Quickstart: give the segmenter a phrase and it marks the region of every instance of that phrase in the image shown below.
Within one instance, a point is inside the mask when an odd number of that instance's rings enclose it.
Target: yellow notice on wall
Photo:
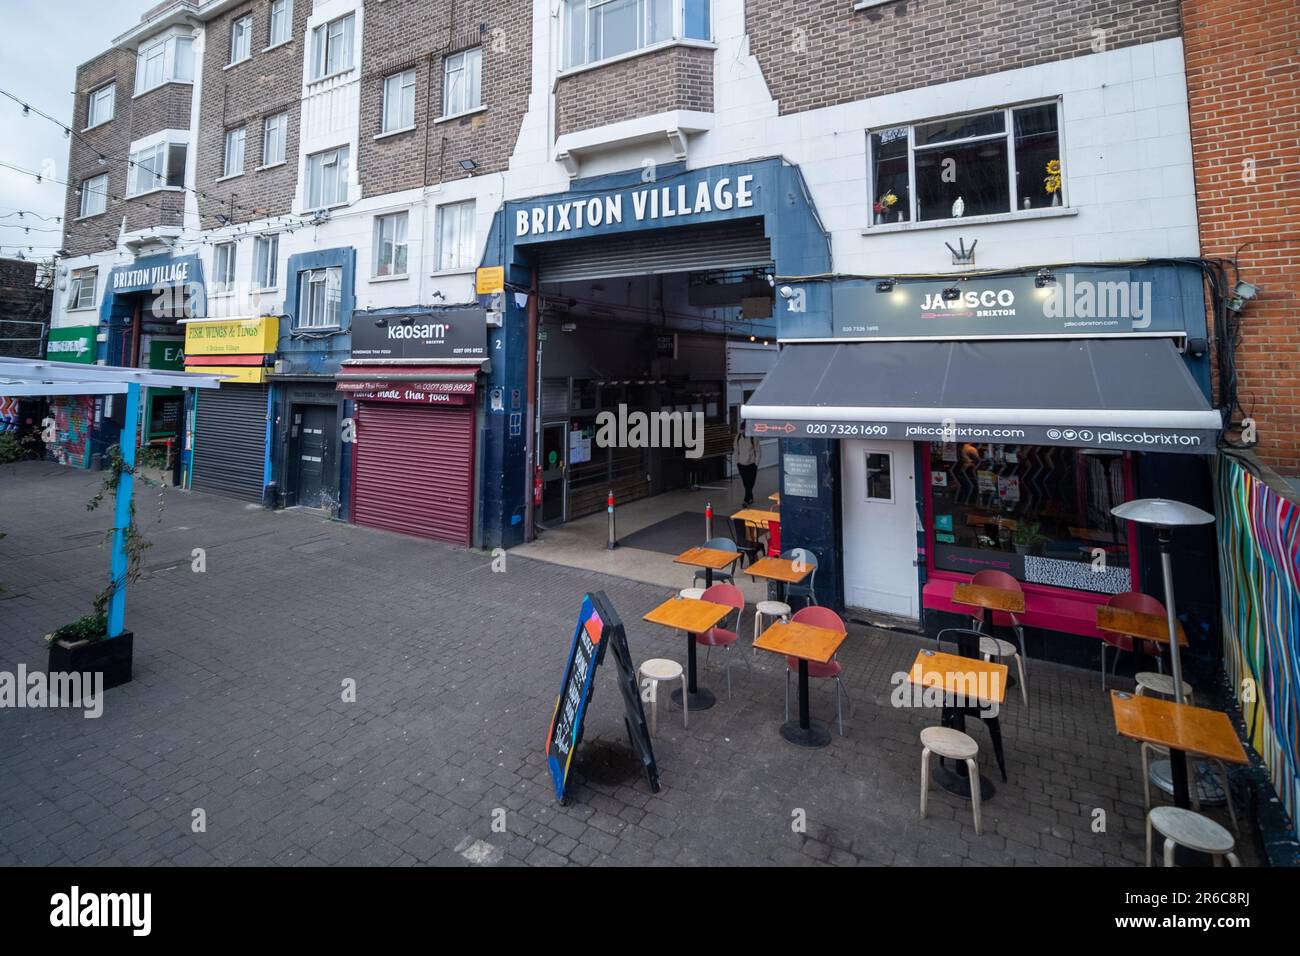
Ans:
[[[476,270],[476,295],[492,295],[504,292],[504,266],[481,267]]]
[[[265,316],[260,318],[205,321],[192,321],[186,324],[185,345],[185,355],[237,355],[270,354],[276,351],[278,336],[278,317]]]

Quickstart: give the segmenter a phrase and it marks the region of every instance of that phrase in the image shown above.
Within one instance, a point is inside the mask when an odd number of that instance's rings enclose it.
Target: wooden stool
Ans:
[[[688,727],[688,700],[687,679],[682,665],[675,661],[666,659],[650,659],[642,663],[639,672],[640,678],[638,684],[645,680],[653,681],[655,686],[654,691],[651,695],[650,734],[655,737],[657,727],[657,689],[660,682],[680,679],[682,684],[682,700],[684,728]]]
[[[965,762],[968,770],[975,829],[977,835],[982,834],[980,795],[980,777],[976,760],[978,753],[978,744],[972,737],[955,729],[943,727],[928,727],[921,731],[920,739],[923,746],[921,770],[920,816],[924,818],[927,814],[927,802],[930,783],[930,756],[932,752],[940,757]]]
[[[1151,672],[1140,672],[1135,675],[1136,687],[1136,695],[1141,696],[1146,690],[1174,700],[1174,685],[1172,676],[1161,673]],[[1185,702],[1189,704],[1193,704],[1193,687],[1187,682],[1183,680],[1182,684]]]
[[[1162,806],[1151,810],[1147,816],[1146,835],[1146,866],[1153,866],[1153,829],[1165,837],[1163,857],[1166,868],[1174,866],[1174,850],[1177,845],[1212,855],[1215,866],[1222,866],[1225,857],[1231,867],[1240,866],[1239,861],[1234,852],[1235,842],[1232,834],[1215,821],[1192,811],[1172,806]]]
[[[787,603],[771,600],[757,601],[754,622],[753,638],[755,643],[762,632],[761,627],[763,618],[773,618],[788,622],[793,610]],[[756,655],[757,649],[753,648],[752,654]]]
[[[1017,668],[1022,699],[1026,707],[1029,705],[1024,665],[1020,651],[1015,644],[1003,639],[987,636],[983,636],[980,641],[980,652],[986,662],[996,658],[1014,658]]]

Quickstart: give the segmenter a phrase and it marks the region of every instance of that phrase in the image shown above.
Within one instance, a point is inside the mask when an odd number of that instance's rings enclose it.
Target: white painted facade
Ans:
[[[482,251],[495,213],[505,200],[567,191],[573,169],[581,176],[675,161],[683,150],[691,168],[778,155],[801,168],[822,223],[831,235],[834,271],[845,274],[892,275],[959,272],[945,244],[978,239],[977,269],[1199,254],[1182,41],[1175,38],[781,117],[744,34],[744,0],[714,0],[714,113],[709,117],[654,116],[590,131],[557,146],[554,127],[559,25],[551,0],[535,0],[532,92],[508,169],[394,194],[361,198],[356,172],[361,127],[357,109],[365,6],[362,0],[318,0],[310,26],[356,11],[354,69],[315,83],[305,56],[299,153],[299,184],[294,216],[198,234],[196,198],[190,194],[184,235],[171,244],[61,260],[56,289],[54,325],[81,325],[96,321],[108,269],[152,252],[201,255],[206,275],[212,276],[212,243],[237,237],[237,282],[252,281],[253,234],[279,229],[279,287],[255,303],[260,312],[283,311],[287,257],[310,250],[352,246],[357,250],[356,292],[358,309],[458,303],[473,300],[473,272],[436,273],[436,207],[465,199],[475,199],[476,245]],[[1061,105],[1061,136],[1067,205],[954,223],[900,223],[872,228],[867,163],[867,130],[1059,96]],[[328,218],[313,225],[304,206],[306,158],[313,152],[342,145],[351,148],[349,203],[330,209]],[[405,278],[372,278],[375,215],[407,209],[410,274]],[[96,312],[66,310],[67,275],[85,265],[100,265]],[[203,78],[197,71],[192,114],[197,125]],[[203,190],[193,179],[197,164],[191,155],[186,185]],[[201,30],[196,43],[196,63],[203,63]]]

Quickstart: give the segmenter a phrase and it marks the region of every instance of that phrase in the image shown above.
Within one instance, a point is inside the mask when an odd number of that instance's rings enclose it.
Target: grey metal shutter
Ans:
[[[268,386],[226,383],[215,389],[198,390],[191,488],[255,501],[262,501],[265,466]]]
[[[569,379],[565,378],[546,378],[542,380],[541,401],[541,414],[543,419],[568,418],[570,404]]]
[[[571,240],[548,243],[540,247],[538,262],[539,278],[542,283],[765,266],[772,262],[770,243],[764,234],[762,219],[748,219],[731,223],[662,230],[626,236]]]

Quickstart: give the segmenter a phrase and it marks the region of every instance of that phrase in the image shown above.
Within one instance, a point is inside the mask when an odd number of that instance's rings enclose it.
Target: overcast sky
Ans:
[[[106,49],[114,38],[124,32],[158,0],[3,0],[4,23],[0,31],[0,87],[70,126],[76,67]],[[0,255],[12,257],[20,245],[27,256],[46,257],[60,244],[61,223],[7,215],[22,209],[52,218],[63,216],[65,186],[36,180],[0,166]],[[32,171],[53,170],[56,179],[66,180],[69,144],[60,127],[34,114],[23,118],[20,106],[0,96],[0,161]],[[33,228],[31,234],[23,233],[24,224]],[[28,245],[36,247],[32,253],[26,253]],[[57,231],[38,233],[37,228]]]

